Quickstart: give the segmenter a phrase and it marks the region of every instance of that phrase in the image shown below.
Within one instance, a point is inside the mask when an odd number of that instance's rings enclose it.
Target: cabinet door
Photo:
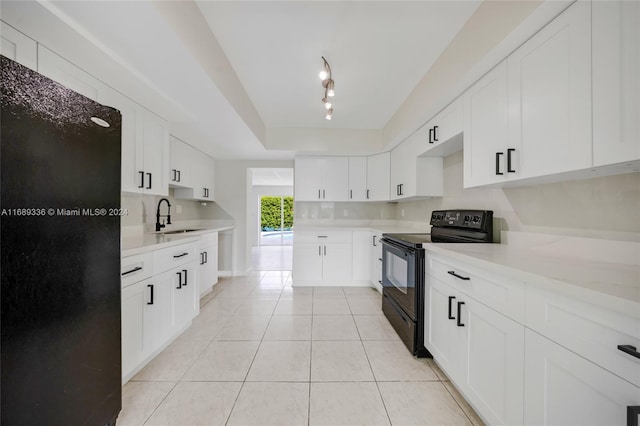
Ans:
[[[442,368],[452,379],[461,376],[458,372],[459,367],[455,362],[455,341],[454,337],[455,329],[455,321],[449,317],[455,317],[456,311],[456,302],[459,297],[458,293],[452,288],[431,275],[427,275],[427,299],[425,302],[428,308],[425,314],[425,346],[432,354],[434,358]]]
[[[318,281],[322,280],[322,244],[318,243],[301,243],[293,245],[293,281]]]
[[[184,328],[196,315],[199,310],[199,295],[197,290],[198,284],[195,263],[191,263],[172,271],[174,275],[174,279],[175,285],[173,289],[174,296],[173,299],[173,332],[178,332]]]
[[[200,262],[198,282],[199,282],[199,289],[198,294],[201,296],[210,290],[215,283],[217,283],[218,278],[217,255],[217,245],[213,245],[202,248],[200,251]]]
[[[348,162],[349,176],[348,180],[349,184],[349,201],[363,201],[367,200],[367,157],[349,157]]]
[[[387,152],[367,157],[367,190],[368,200],[375,201],[389,201],[390,170],[390,153],[388,152]]]
[[[379,242],[382,237],[382,233],[377,233],[372,233],[372,237],[370,251],[370,266],[371,264],[370,278],[372,286],[382,292],[382,243]]]
[[[173,321],[173,288],[176,283],[175,275],[171,272],[167,272],[144,282],[144,288],[145,292],[144,303],[144,348],[145,358],[156,352],[166,341],[172,335]]]
[[[143,138],[144,168],[144,192],[148,194],[161,195],[168,195],[169,146],[168,131],[166,123],[164,120],[144,108],[142,113],[143,123]]]
[[[525,402],[524,425],[627,425],[627,406],[640,406],[640,389],[626,381],[538,334],[527,329],[526,335]]]
[[[202,157],[202,165],[203,167],[202,171],[204,179],[203,187],[206,189],[204,199],[207,200],[214,200],[215,169],[215,165],[214,160],[210,157],[201,153],[200,154]]]
[[[640,4],[636,1],[594,1],[592,5],[593,21],[592,35],[593,49],[593,152],[595,166],[612,164],[640,159]]]
[[[470,401],[490,424],[502,424],[511,425],[522,424],[524,407],[523,397],[524,375],[524,326],[502,315],[471,298],[463,297],[464,304],[461,309],[460,318],[465,327],[459,327],[456,322],[456,328],[462,332],[465,339],[464,348],[465,378],[461,385],[465,390],[465,394]]]
[[[196,158],[195,150],[182,141],[170,135],[170,164],[169,175],[168,177],[170,186],[185,188],[191,188],[191,170],[192,158]]]
[[[508,139],[508,125],[507,64],[503,61],[483,77],[464,93],[463,97],[464,107],[464,188],[490,184],[504,181],[507,171],[503,162]]]
[[[463,105],[462,98],[458,98],[450,104],[431,121],[427,126],[430,132],[428,141],[432,145],[436,145],[440,143],[445,142],[455,136],[463,132]]]
[[[522,178],[548,175],[592,167],[591,97],[591,3],[579,1],[575,3],[531,38],[508,58],[509,92],[509,146],[516,149],[513,168],[519,172]]]
[[[369,231],[353,231],[352,249],[353,269],[353,281],[370,281],[371,261],[370,249],[372,242],[372,233]]]
[[[103,97],[107,90],[107,86],[103,83],[86,72],[39,44],[38,49],[38,72],[91,99],[98,102],[103,102]]]
[[[323,270],[322,277],[325,282],[333,283],[337,284],[352,281],[352,244],[343,244],[339,243],[331,244],[327,244],[323,245]]]
[[[349,161],[348,157],[325,157],[322,162],[322,201],[348,201],[349,197],[348,187],[349,177]]]
[[[294,197],[296,201],[320,201],[322,193],[322,158],[296,158],[294,169]]]
[[[122,302],[121,309],[121,331],[122,353],[122,378],[126,377],[144,360],[143,333],[143,326],[144,322],[143,318],[144,306],[146,302],[145,296],[146,280],[124,288],[122,289],[121,298]]]
[[[418,144],[421,134],[416,133],[406,140],[395,147],[390,154],[391,171],[390,173],[391,177],[390,198],[392,200],[403,198],[415,192],[416,169],[417,157],[414,151],[414,147]]]
[[[123,192],[136,193],[144,193],[144,186],[142,180],[144,177],[143,171],[144,165],[144,156],[142,140],[142,111],[139,106],[129,99],[115,90],[108,88],[105,94],[104,103],[119,110],[121,114],[121,132],[122,137],[121,142],[121,187]]]
[[[0,47],[0,53],[4,56],[32,69],[33,70],[37,70],[37,43],[12,27],[0,21],[0,38],[1,42]]]

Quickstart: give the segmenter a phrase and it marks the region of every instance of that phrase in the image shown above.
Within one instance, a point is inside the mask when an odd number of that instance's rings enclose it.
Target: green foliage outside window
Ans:
[[[281,230],[281,218],[280,214],[281,210],[281,198],[284,198],[284,230],[290,230],[293,224],[293,197],[263,196],[261,199],[261,227],[262,231],[266,231]]]

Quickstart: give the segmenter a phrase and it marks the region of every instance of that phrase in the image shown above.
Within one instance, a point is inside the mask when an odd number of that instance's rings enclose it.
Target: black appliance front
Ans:
[[[402,246],[387,238],[382,238],[383,254],[382,277],[383,289],[382,308],[383,312],[411,353],[419,357],[432,357],[424,346],[424,323],[423,318],[424,312],[422,300],[424,300],[424,280],[425,262],[424,249],[412,247]]]
[[[120,196],[121,117],[118,111],[98,104],[3,56],[0,60],[1,124],[1,254],[1,423],[7,425],[113,425],[121,408],[121,327],[120,262]]]

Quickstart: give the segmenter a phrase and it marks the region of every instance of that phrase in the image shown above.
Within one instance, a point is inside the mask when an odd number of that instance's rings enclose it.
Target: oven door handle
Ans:
[[[415,250],[414,250],[410,248],[396,243],[384,238],[380,239],[380,240],[383,244],[383,249],[385,245],[387,245],[393,249],[401,251],[405,254],[405,256],[413,254]]]

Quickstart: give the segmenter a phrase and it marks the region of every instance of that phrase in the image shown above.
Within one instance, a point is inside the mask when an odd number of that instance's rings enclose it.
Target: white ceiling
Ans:
[[[387,122],[479,5],[480,1],[423,1],[323,2],[295,1],[291,2],[249,1],[231,2],[199,1],[198,5],[244,87],[267,127],[321,127],[359,129],[382,129]],[[323,54],[331,64],[337,95],[333,98],[334,118],[330,122],[324,119],[324,108],[321,102],[324,92],[317,74],[322,67]]]
[[[338,153],[349,131],[361,131],[353,139],[374,139],[366,131],[378,134],[478,6],[481,1],[375,1],[371,2],[293,1],[278,2],[266,1],[107,1],[8,1],[2,0],[2,19],[168,120],[172,134],[217,158],[271,159],[292,157],[295,152],[265,149],[266,135],[286,128],[314,132],[314,152]],[[322,64],[322,54],[331,62],[336,88],[334,120],[324,120],[323,89],[317,76]],[[380,144],[376,143],[365,149],[379,150]],[[283,149],[304,150],[293,144]]]
[[[252,176],[252,186],[293,186],[293,168],[251,168]]]

